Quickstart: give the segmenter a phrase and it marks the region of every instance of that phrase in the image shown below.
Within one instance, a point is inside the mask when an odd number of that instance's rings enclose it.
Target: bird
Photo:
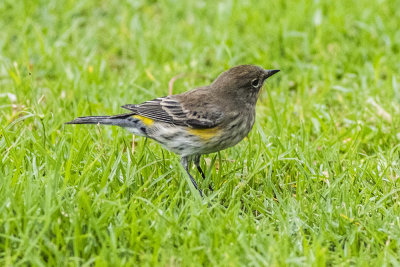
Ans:
[[[208,86],[199,87],[183,93],[157,98],[138,104],[128,104],[121,106],[127,113],[109,116],[89,116],[79,117],[65,124],[96,124],[120,126],[124,128],[135,135],[147,137],[159,143],[165,148],[181,156],[180,162],[188,175],[195,189],[203,196],[202,191],[189,171],[192,161],[204,180],[205,174],[200,165],[201,155],[217,152],[233,146],[238,143],[248,135],[255,122],[255,109],[261,88],[268,78],[280,71],[276,69],[267,69],[254,65],[238,65],[223,72]],[[212,192],[213,188],[209,186]]]

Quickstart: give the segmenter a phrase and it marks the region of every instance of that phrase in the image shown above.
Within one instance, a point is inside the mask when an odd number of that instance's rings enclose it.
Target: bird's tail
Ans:
[[[128,118],[135,114],[131,113],[128,113],[130,114],[123,114],[111,116],[91,116],[79,117],[71,121],[64,123],[67,124],[95,124],[112,125],[124,127],[130,126],[129,125],[131,121]]]

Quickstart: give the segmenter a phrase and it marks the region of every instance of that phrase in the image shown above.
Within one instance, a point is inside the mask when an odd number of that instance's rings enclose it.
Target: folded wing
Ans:
[[[192,128],[212,128],[217,126],[223,119],[223,112],[212,106],[207,106],[207,103],[201,103],[202,99],[199,99],[199,103],[193,104],[190,106],[186,106],[179,101],[179,100],[172,97],[164,97],[162,98],[158,98],[136,105],[128,104],[121,107],[124,108],[144,117],[150,118],[156,121],[182,126],[186,126]]]

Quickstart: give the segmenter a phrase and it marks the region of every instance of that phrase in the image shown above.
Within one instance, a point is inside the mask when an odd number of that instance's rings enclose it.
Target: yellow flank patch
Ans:
[[[213,127],[215,128],[203,129],[193,129],[189,128],[188,130],[189,132],[190,133],[199,137],[204,140],[208,140],[213,137],[220,133],[220,129],[217,127]]]
[[[155,121],[151,119],[140,115],[135,115],[131,116],[133,117],[140,120],[141,122],[147,126],[151,126],[154,122]]]

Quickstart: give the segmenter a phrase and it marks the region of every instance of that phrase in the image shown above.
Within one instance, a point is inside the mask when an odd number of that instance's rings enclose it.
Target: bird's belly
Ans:
[[[254,123],[254,118],[242,119],[236,119],[222,126],[218,126],[214,128],[206,129],[194,129],[186,127],[174,126],[167,124],[158,124],[147,131],[148,136],[158,142],[169,150],[177,154],[184,156],[199,154],[206,154],[219,151],[235,145],[241,141],[250,131]]]

